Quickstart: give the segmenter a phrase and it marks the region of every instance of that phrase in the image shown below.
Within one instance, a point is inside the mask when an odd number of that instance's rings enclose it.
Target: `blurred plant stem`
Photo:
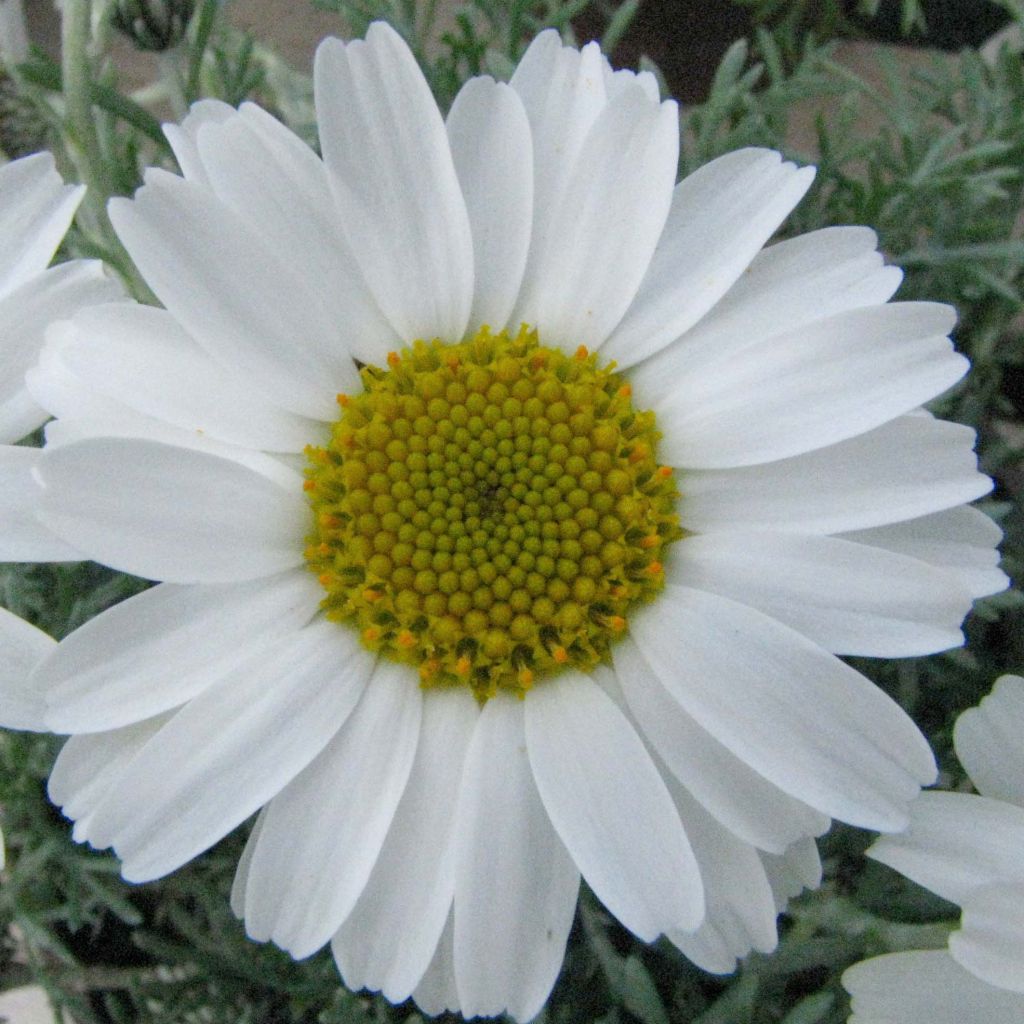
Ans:
[[[89,52],[91,33],[91,0],[62,0],[62,72],[67,144],[70,155],[87,190],[83,206],[87,221],[86,228],[95,235],[93,241],[133,294],[142,301],[153,301],[152,294],[139,275],[113,228],[107,212],[107,200],[117,192],[110,171],[109,162],[104,159],[94,117],[92,97],[92,76]]]
[[[0,60],[9,67],[25,60],[28,54],[28,37],[22,0],[0,0]]]

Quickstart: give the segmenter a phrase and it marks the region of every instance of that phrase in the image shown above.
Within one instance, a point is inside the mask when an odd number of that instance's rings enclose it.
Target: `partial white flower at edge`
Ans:
[[[852,997],[852,1024],[1019,1024],[1024,1018],[1024,731],[1024,678],[1007,675],[998,679],[991,694],[958,718],[953,736],[957,754],[980,795],[926,791],[912,804],[910,827],[901,834],[881,837],[867,853],[962,908],[961,927],[950,936],[948,950],[895,953],[868,960],[849,969],[842,980]]]
[[[46,731],[45,718],[45,705],[41,695],[30,683],[33,670],[55,645],[55,641],[45,633],[5,609],[0,608],[0,720],[9,728],[33,731]],[[0,833],[0,869],[5,865],[5,848],[2,831]]]
[[[50,261],[67,231],[85,192],[84,186],[65,184],[56,170],[51,153],[37,153],[0,166],[0,426],[0,459],[4,467],[0,484],[0,525],[4,557],[14,560],[58,560],[82,557],[64,542],[40,525],[29,511],[38,489],[30,471],[40,454],[38,449],[9,446],[43,424],[49,415],[32,399],[25,385],[24,374],[37,361],[49,323],[72,315],[85,304],[113,302],[123,294],[97,261],[74,260],[49,268]],[[0,723],[15,729],[45,730],[43,701],[29,684],[30,672],[55,643],[44,633],[0,607]],[[4,857],[0,840],[0,866]],[[14,13],[20,18],[20,4]]]
[[[48,267],[66,233],[85,192],[84,186],[65,184],[55,168],[52,154],[43,152],[16,160],[0,167],[0,338],[0,445],[9,445],[40,427],[50,415],[32,399],[25,385],[25,374],[36,362],[44,343],[46,329],[53,321],[68,318],[85,305],[114,302],[123,295],[119,286],[106,274],[100,261],[74,260]],[[44,561],[75,560],[83,557],[48,530],[43,529],[28,510],[37,492],[31,472],[42,452],[28,447],[0,447],[0,556],[11,561]]]
[[[377,23],[363,42],[326,41],[317,53],[316,91],[323,160],[260,108],[204,101],[168,133],[184,177],[152,170],[134,199],[111,202],[112,223],[163,308],[99,305],[54,328],[28,382],[34,399],[55,417],[19,514],[90,558],[160,584],[106,611],[67,637],[33,674],[53,731],[70,734],[49,782],[79,841],[116,849],[127,880],[148,882],[178,868],[257,813],[231,899],[250,936],[305,958],[329,942],[345,983],[437,1011],[533,1018],[561,969],[581,877],[624,926],[646,942],[664,934],[703,968],[726,973],[751,949],[772,950],[784,900],[821,878],[814,838],[835,818],[883,831],[904,828],[910,801],[936,774],[929,745],[900,707],[835,655],[916,656],[956,646],[973,598],[1002,588],[995,525],[967,503],[988,492],[968,428],[934,419],[920,408],[967,371],[948,339],[955,313],[936,303],[888,303],[900,281],[867,228],[830,228],[762,249],[812,183],[813,174],[759,148],[729,153],[676,184],[679,121],[649,75],[613,72],[595,44],[577,52],[548,31],[534,41],[508,84],[471,79],[444,122],[413,57],[394,31]],[[641,515],[674,479],[681,495],[657,525],[686,532],[671,544]],[[548,366],[609,388],[584,409]],[[627,404],[655,413],[657,453],[633,432],[645,419],[615,412]],[[520,323],[535,328],[546,351],[530,359],[514,347]],[[632,589],[648,598],[612,615],[608,605]],[[476,366],[495,334],[502,359]],[[622,382],[600,376],[611,359],[625,372]],[[406,351],[417,338],[450,348]]]

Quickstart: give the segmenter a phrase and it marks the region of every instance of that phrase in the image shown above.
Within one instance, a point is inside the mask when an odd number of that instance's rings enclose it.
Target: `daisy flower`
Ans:
[[[853,998],[852,1024],[882,1024],[893,1019],[905,1024],[1015,1024],[1024,1018],[1024,808],[1024,678],[1008,675],[998,679],[991,694],[958,718],[954,733],[954,749],[980,795],[945,792],[925,792],[912,804],[910,826],[904,833],[880,838],[867,853],[962,908],[961,927],[950,936],[948,951],[896,953],[866,961],[846,971],[843,981]]]
[[[0,537],[0,558],[14,561],[53,560],[82,557],[40,525],[27,510],[36,486],[30,474],[40,454],[37,449],[8,446],[41,426],[49,416],[31,397],[24,383],[25,372],[35,363],[44,342],[44,331],[53,320],[69,317],[82,305],[115,301],[121,294],[117,285],[105,275],[100,261],[73,260],[47,268],[85,193],[84,185],[66,185],[57,173],[51,153],[38,153],[0,166],[0,235],[5,239],[0,258],[0,447],[0,469],[0,515],[4,524]]]
[[[71,734],[49,782],[78,839],[117,850],[129,881],[156,879],[194,857],[258,811],[231,895],[248,933],[304,958],[329,942],[345,983],[437,1011],[532,1018],[558,975],[582,877],[623,926],[645,941],[664,933],[702,967],[728,972],[749,949],[772,949],[778,907],[821,875],[813,840],[836,817],[880,830],[904,828],[908,803],[936,772],[928,745],[901,708],[835,655],[914,656],[956,645],[973,596],[1001,588],[992,522],[963,504],[986,492],[967,428],[937,421],[920,408],[967,370],[947,338],[954,313],[933,303],[886,304],[900,281],[865,228],[828,229],[760,250],[810,185],[813,174],[758,148],[725,155],[676,185],[679,118],[650,75],[611,70],[595,44],[577,52],[549,31],[535,39],[508,84],[471,79],[444,121],[411,54],[394,30],[377,23],[362,42],[326,41],[318,50],[315,81],[323,160],[260,108],[203,102],[168,132],[184,176],[153,170],[135,197],[109,207],[120,237],[164,308],[97,306],[55,329],[29,385],[50,413],[37,519],[89,558],[161,583],[98,616],[65,639],[34,675],[54,731]]]

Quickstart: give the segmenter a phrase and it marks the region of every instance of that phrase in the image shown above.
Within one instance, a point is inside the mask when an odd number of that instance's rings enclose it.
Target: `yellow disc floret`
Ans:
[[[416,667],[422,686],[468,684],[482,701],[501,688],[522,693],[564,667],[591,670],[626,629],[630,607],[654,597],[663,586],[666,548],[681,535],[675,508],[676,491],[671,471],[654,460],[657,442],[653,413],[633,410],[628,382],[581,347],[571,355],[540,346],[535,330],[493,334],[485,327],[466,343],[421,342],[389,356],[387,368],[363,367],[363,394],[338,397],[341,413],[326,447],[307,449],[306,491],[314,511],[305,558],[327,593],[322,606],[329,619],[353,624],[370,650]]]

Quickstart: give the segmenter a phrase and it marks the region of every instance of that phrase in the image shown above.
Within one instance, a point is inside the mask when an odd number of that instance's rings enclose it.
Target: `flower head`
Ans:
[[[1024,1013],[1024,866],[1024,755],[1020,740],[1024,724],[1024,678],[1008,675],[998,679],[991,694],[958,718],[953,736],[957,754],[980,795],[940,792],[924,792],[912,805],[909,829],[898,835],[881,837],[868,852],[872,856],[962,908],[961,927],[950,936],[948,952],[902,953],[867,961],[847,971],[843,980],[854,999],[854,1021],[868,1024],[892,1018],[911,1024],[964,1024],[1019,1021]]]
[[[72,733],[49,782],[80,840],[116,848],[127,878],[142,882],[173,870],[258,811],[231,898],[250,935],[306,957],[329,941],[345,982],[435,1011],[534,1016],[558,974],[582,876],[623,925],[647,941],[663,933],[708,970],[729,971],[750,948],[772,949],[778,907],[821,874],[813,839],[834,816],[884,830],[904,827],[908,802],[935,773],[927,743],[899,707],[834,654],[916,655],[954,645],[973,596],[1000,588],[994,525],[962,504],[985,492],[968,429],[937,421],[919,408],[966,371],[947,338],[953,312],[928,303],[887,304],[899,281],[864,228],[829,229],[761,250],[813,178],[763,149],[733,152],[676,185],[678,118],[649,75],[612,71],[594,44],[577,52],[548,31],[533,42],[508,85],[471,79],[443,121],[412,55],[391,28],[375,24],[364,41],[323,43],[315,72],[323,161],[264,111],[204,101],[168,132],[184,177],[153,170],[136,196],[110,205],[119,235],[164,308],[96,307],[57,329],[29,384],[54,419],[41,465],[40,521],[91,558],[161,583],[74,631],[36,673],[55,731]]]

